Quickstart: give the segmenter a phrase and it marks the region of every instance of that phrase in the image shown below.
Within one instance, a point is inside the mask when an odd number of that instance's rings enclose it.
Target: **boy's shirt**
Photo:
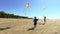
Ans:
[[[37,23],[38,19],[34,19],[34,23]]]

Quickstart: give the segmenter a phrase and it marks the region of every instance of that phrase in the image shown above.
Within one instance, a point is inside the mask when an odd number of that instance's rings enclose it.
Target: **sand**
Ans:
[[[27,30],[33,27],[33,19],[13,19],[9,18],[11,19],[4,18],[0,18],[0,34],[60,34],[60,20],[57,19],[53,20],[52,19],[48,20],[47,21],[45,24],[46,25],[42,25],[39,23],[43,23],[43,20],[39,20],[37,26],[38,27],[34,30],[29,30],[29,31]],[[7,27],[8,27],[8,28],[7,29]],[[1,28],[2,28],[2,29],[1,30]]]

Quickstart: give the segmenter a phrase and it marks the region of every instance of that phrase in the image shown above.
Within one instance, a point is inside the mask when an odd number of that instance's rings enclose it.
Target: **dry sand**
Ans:
[[[39,20],[37,26],[38,27],[34,30],[29,30],[29,31],[27,30],[33,27],[33,20],[31,19],[10,19],[4,18],[0,18],[0,28],[3,28],[3,30],[0,30],[0,34],[60,34],[60,20],[47,20],[46,24],[44,25],[40,25],[40,23],[43,23],[43,20]],[[11,27],[7,29],[6,28],[6,27]]]

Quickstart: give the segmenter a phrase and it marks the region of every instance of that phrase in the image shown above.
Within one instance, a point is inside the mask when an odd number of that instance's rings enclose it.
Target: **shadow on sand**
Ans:
[[[34,30],[34,27],[30,28],[26,31]]]
[[[0,30],[4,30],[12,28],[10,27],[3,27],[5,28],[0,28]]]

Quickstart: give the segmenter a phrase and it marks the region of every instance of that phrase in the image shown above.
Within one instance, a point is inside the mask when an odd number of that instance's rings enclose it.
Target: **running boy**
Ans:
[[[35,16],[33,21],[34,23],[34,28],[36,28],[37,22],[38,20]]]

